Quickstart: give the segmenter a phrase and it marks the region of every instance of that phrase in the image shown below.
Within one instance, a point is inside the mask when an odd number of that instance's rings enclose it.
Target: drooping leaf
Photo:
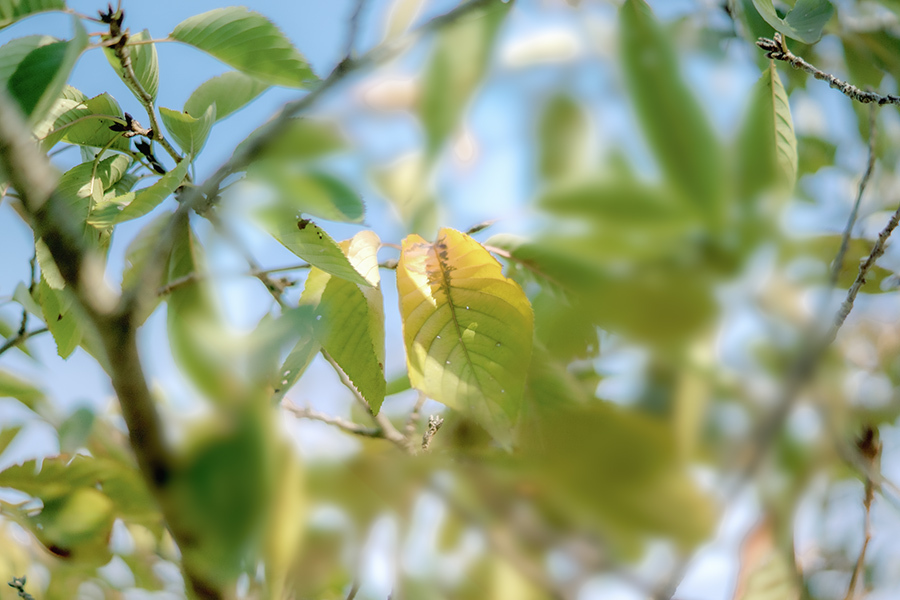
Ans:
[[[315,334],[323,349],[334,359],[368,403],[374,413],[379,411],[385,395],[384,362],[384,313],[377,258],[380,241],[373,231],[364,231],[340,244],[350,263],[369,284],[362,285],[334,276],[315,268],[311,270],[300,303],[316,306]]]
[[[50,109],[63,89],[76,62],[88,44],[88,35],[78,19],[73,17],[75,37],[69,41],[51,43],[37,47],[26,55],[9,78],[7,88],[31,123],[38,123]]]
[[[69,101],[71,107],[54,120],[42,143],[44,149],[48,150],[59,141],[95,147],[106,147],[112,141],[111,149],[128,151],[131,143],[118,132],[110,130],[110,126],[122,120],[124,114],[117,102],[109,94],[105,93],[81,102]]]
[[[358,223],[363,221],[365,214],[365,205],[357,193],[341,180],[325,172],[301,167],[282,161],[257,161],[248,170],[248,176],[273,187],[277,191],[279,201],[301,213],[333,221]]]
[[[775,187],[787,194],[793,190],[797,177],[798,161],[797,144],[787,94],[780,80],[774,61],[771,61],[750,95],[750,106],[739,139],[739,161],[738,186],[740,197],[749,200],[760,191]]]
[[[146,43],[132,44],[128,43],[125,47],[128,54],[135,77],[143,90],[155,101],[158,92],[159,76],[158,57],[155,45]],[[111,66],[127,86],[131,88],[131,79],[125,76],[125,72],[113,49],[104,48],[104,52]],[[150,32],[146,29],[129,37],[129,42],[142,42],[153,39]],[[141,98],[136,89],[132,91],[140,100]]]
[[[278,28],[262,15],[242,7],[230,7],[217,9],[189,18],[178,25],[169,36],[175,40],[195,46],[234,68],[275,85],[302,88],[317,80],[304,58]]]
[[[0,397],[9,398],[14,398],[30,409],[35,410],[38,405],[44,401],[44,393],[28,381],[23,380],[18,376],[4,370],[0,370]]]
[[[587,166],[591,130],[590,121],[584,108],[569,96],[557,95],[548,102],[540,119],[538,135],[539,147],[539,171],[546,180],[558,180],[570,178],[583,172]]]
[[[371,285],[352,265],[345,254],[329,235],[311,220],[296,217],[296,211],[288,210],[280,207],[260,211],[257,217],[266,230],[289,250],[312,265],[328,273],[365,286]]]
[[[0,47],[0,86],[6,88],[10,78],[21,63],[29,53],[37,48],[60,41],[50,36],[40,35],[33,35],[14,39]]]
[[[232,71],[210,79],[203,83],[193,92],[184,105],[184,111],[191,115],[201,115],[205,113],[209,106],[216,105],[215,121],[221,120],[238,110],[253,100],[268,88],[268,84],[237,71]]]
[[[531,353],[533,329],[533,313],[525,294],[515,282],[503,276],[499,263],[479,244],[464,234],[446,228],[440,230],[436,242],[432,244],[413,234],[404,240],[397,270],[397,282],[409,374],[412,385],[429,397],[471,416],[502,443],[508,444],[521,404],[527,366]]]
[[[722,202],[724,198],[724,163],[719,142],[702,108],[680,76],[677,55],[668,38],[644,0],[626,0],[620,11],[621,49],[625,78],[641,128],[667,181],[691,200],[714,222],[723,212]]]
[[[168,132],[182,150],[193,157],[197,156],[204,146],[214,123],[216,119],[216,105],[210,105],[203,114],[195,117],[185,112],[180,112],[161,107],[160,115]]]
[[[27,16],[41,12],[60,10],[66,9],[64,0],[8,0],[0,4],[0,28],[3,28]]]
[[[444,28],[439,32],[425,73],[423,94],[419,111],[425,132],[427,154],[432,159],[455,129],[472,95],[485,73],[497,32],[511,5],[498,2],[479,9],[477,13]]]
[[[305,334],[301,334],[301,339],[285,359],[273,383],[274,391],[272,400],[274,404],[280,403],[289,390],[295,385],[318,353],[321,347],[319,342],[313,335],[311,330]]]
[[[186,156],[170,171],[164,175],[152,185],[143,189],[113,198],[111,202],[116,202],[123,207],[113,221],[119,223],[141,217],[149,213],[168,197],[182,184],[191,160],[191,156]]]
[[[807,44],[813,44],[820,39],[824,27],[834,13],[834,8],[829,0],[798,0],[791,11],[783,19],[779,17],[774,8],[772,0],[753,0],[754,5],[760,14],[773,28],[787,36]]]

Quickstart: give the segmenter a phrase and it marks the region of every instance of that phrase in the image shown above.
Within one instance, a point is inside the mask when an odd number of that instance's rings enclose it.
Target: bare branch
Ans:
[[[428,451],[432,440],[443,424],[444,420],[440,415],[430,415],[429,418],[428,425],[424,434],[423,434],[421,446],[422,450],[426,452]]]
[[[427,400],[427,396],[420,391],[416,402],[411,412],[404,427],[404,433],[408,439],[412,439],[415,435],[420,417],[421,409]]]
[[[0,348],[0,355],[4,354],[7,351],[14,347],[16,347],[31,337],[48,332],[49,330],[45,326],[31,331],[21,331],[15,336],[6,341]]]
[[[360,21],[361,15],[365,7],[366,0],[356,0],[356,4],[348,22],[348,31],[344,54],[346,59],[352,59],[354,47],[358,38]]]
[[[326,414],[307,407],[299,407],[295,405],[282,403],[283,408],[294,415],[299,418],[306,419],[315,420],[335,426],[348,433],[365,437],[378,438],[384,438],[383,433],[381,429],[376,427],[372,428],[368,428],[356,423],[346,420],[342,418]]]
[[[756,45],[764,50],[768,58],[786,62],[795,68],[805,71],[817,79],[828,82],[831,87],[837,89],[847,96],[861,103],[874,103],[879,105],[890,104],[900,104],[900,96],[894,95],[883,95],[872,92],[861,90],[847,82],[842,81],[833,75],[824,72],[789,51],[781,34],[776,32],[773,39],[765,38],[759,38]]]
[[[871,505],[874,499],[874,492],[875,486],[873,480],[866,476],[864,504],[865,513],[863,542],[844,600],[853,600],[859,579],[863,572],[867,548],[871,538]],[[882,446],[878,438],[878,432],[871,425],[864,428],[862,437],[857,440],[857,448],[864,462],[875,470],[881,454]]]

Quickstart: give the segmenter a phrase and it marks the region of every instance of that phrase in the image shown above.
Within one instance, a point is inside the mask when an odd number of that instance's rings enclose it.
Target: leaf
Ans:
[[[362,222],[365,216],[365,205],[357,193],[341,180],[321,171],[296,167],[283,161],[263,161],[252,164],[248,171],[248,176],[272,186],[278,193],[279,202],[301,213],[333,221],[356,223]]]
[[[527,366],[531,355],[533,328],[532,309],[522,289],[513,281],[503,276],[499,263],[479,244],[464,234],[445,228],[440,230],[436,243],[431,244],[414,234],[404,239],[397,269],[397,282],[410,381],[414,387],[433,399],[471,416],[500,442],[506,445],[512,442],[511,431],[520,410]]]
[[[776,532],[771,521],[767,519],[757,524],[747,536],[741,545],[739,569],[733,600],[797,600],[802,596],[797,586],[798,570],[778,547],[775,541]]]
[[[319,269],[311,269],[300,303],[316,306],[315,333],[324,350],[333,358],[367,402],[374,413],[378,414],[385,395],[384,362],[385,345],[383,300],[380,285],[377,256],[380,240],[373,231],[362,231],[349,240],[341,242],[340,246],[351,264],[367,282],[366,286],[332,276]]]
[[[48,151],[59,141],[102,148],[114,140],[111,149],[128,151],[131,143],[118,132],[110,130],[111,125],[122,121],[123,113],[117,102],[109,94],[105,93],[82,102],[68,101],[71,107],[56,118],[42,141],[43,148]],[[100,116],[119,117],[119,119],[101,118]]]
[[[195,158],[204,146],[215,121],[216,109],[215,105],[210,105],[203,114],[196,118],[186,113],[160,107],[160,115],[168,132],[183,151]]]
[[[157,95],[159,80],[158,56],[155,44],[129,44],[125,46],[129,57],[135,77],[145,92],[155,101]],[[115,72],[131,90],[131,79],[125,76],[125,71],[112,48],[104,47],[104,54]],[[150,32],[146,28],[142,32],[129,36],[129,42],[140,42],[153,39]],[[142,99],[137,90],[132,90],[137,98]]]
[[[191,156],[186,156],[170,171],[164,175],[152,185],[146,188],[120,196],[116,196],[113,200],[123,206],[115,219],[115,223],[121,223],[141,217],[149,213],[167,198],[182,184],[192,158]]]
[[[0,456],[14,440],[23,427],[20,426],[13,427],[7,427],[0,430]],[[2,377],[1,373],[0,377]]]
[[[427,156],[433,159],[457,126],[469,100],[485,73],[496,34],[511,5],[495,2],[440,30],[424,76],[424,88],[419,112],[425,132]]]
[[[87,440],[94,426],[95,418],[94,412],[87,408],[81,407],[74,412],[59,425],[58,432],[60,451],[64,453],[74,453],[86,445]]]
[[[7,85],[10,94],[18,103],[24,113],[32,124],[39,122],[50,109],[64,88],[77,60],[88,44],[88,37],[86,31],[77,18],[73,17],[75,36],[72,40],[52,43],[35,48],[23,59],[9,79]]]
[[[700,105],[681,78],[675,50],[644,0],[626,0],[620,11],[621,45],[624,71],[633,106],[643,131],[666,180],[698,206],[706,216],[715,222],[722,215],[725,183],[723,154],[713,130]]]
[[[331,121],[294,118],[279,126],[279,131],[261,148],[254,152],[254,160],[261,160],[275,159],[281,161],[305,161],[312,160],[338,152],[346,148],[346,141],[337,124]],[[235,151],[236,154],[246,151],[247,147],[255,142],[263,132],[267,132],[267,125],[263,125],[240,143]]]
[[[146,224],[137,234],[127,247],[125,253],[125,265],[122,278],[122,292],[133,290],[143,273],[148,261],[152,259],[158,239],[169,225],[173,213],[169,212],[161,214]],[[160,296],[154,293],[149,297],[144,299],[136,316],[136,323],[143,323],[159,304],[161,300]],[[165,268],[159,281],[152,282],[155,288],[161,287],[169,272]],[[168,255],[163,260],[168,261]]]
[[[765,21],[778,31],[787,36],[807,44],[813,44],[821,38],[823,29],[834,13],[834,8],[829,0],[798,0],[791,11],[782,20],[776,12],[772,0],[753,0],[753,4]]]
[[[786,194],[790,194],[796,184],[798,165],[797,144],[787,94],[780,79],[773,60],[768,65],[750,95],[750,106],[739,137],[739,155],[738,188],[741,198],[749,201],[761,191],[774,187]]]
[[[267,231],[289,250],[299,257],[325,272],[358,284],[367,286],[371,285],[352,265],[345,254],[329,235],[311,220],[297,218],[294,211],[277,207],[259,212],[257,218]]]
[[[318,353],[321,347],[320,343],[315,338],[311,331],[306,334],[301,335],[301,339],[292,350],[283,363],[273,383],[274,391],[272,399],[273,404],[279,404],[289,390],[295,385]]]
[[[178,25],[169,36],[175,40],[195,46],[234,68],[275,85],[303,88],[317,80],[305,59],[277,27],[262,15],[242,7],[231,7],[217,9],[189,18]]]
[[[4,28],[17,21],[27,16],[41,12],[60,10],[65,10],[65,0],[8,0],[0,4],[0,28]]]
[[[28,382],[9,372],[4,370],[0,370],[0,397],[9,398],[14,398],[30,409],[35,410],[39,404],[45,400],[43,392]]]
[[[231,71],[210,79],[199,86],[191,95],[185,103],[184,110],[187,114],[196,115],[204,114],[209,106],[216,105],[215,120],[219,121],[246,105],[267,89],[269,85],[254,78],[237,71]]]
[[[67,290],[55,290],[49,286],[46,280],[42,276],[40,287],[40,294],[43,317],[56,343],[58,355],[62,358],[68,358],[74,350],[78,347],[82,340],[83,332],[80,318],[70,310],[72,302]]]
[[[538,136],[539,142],[539,171],[546,180],[557,180],[569,178],[583,172],[587,167],[590,139],[592,133],[590,120],[584,108],[569,96],[557,95],[548,102],[540,119]]]
[[[21,63],[29,53],[37,48],[60,41],[50,36],[38,35],[33,35],[14,39],[0,47],[0,85],[5,89],[10,78]]]

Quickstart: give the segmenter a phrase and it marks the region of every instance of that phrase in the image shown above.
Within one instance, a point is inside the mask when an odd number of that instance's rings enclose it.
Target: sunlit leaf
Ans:
[[[365,218],[365,205],[357,193],[340,179],[321,171],[295,167],[283,161],[265,161],[254,163],[248,171],[248,175],[259,181],[271,186],[277,191],[279,201],[285,205],[294,209],[300,213],[333,221],[359,223]]]
[[[122,120],[123,112],[117,102],[109,94],[105,93],[82,102],[71,101],[71,107],[54,120],[48,133],[42,142],[44,149],[48,150],[60,140],[76,144],[98,147],[106,147],[111,141],[115,140],[109,148],[128,151],[131,143],[118,132],[110,130],[110,126]],[[118,119],[100,117],[120,117]]]
[[[180,112],[162,107],[158,110],[168,132],[182,150],[187,154],[196,157],[205,145],[216,118],[216,105],[210,105],[204,113],[195,117],[185,112]]]
[[[496,34],[511,5],[497,2],[478,9],[478,13],[444,27],[438,34],[424,77],[424,86],[420,109],[420,113],[425,132],[427,155],[433,158],[456,128],[473,93],[479,84],[487,68]]]
[[[193,92],[184,105],[184,111],[191,115],[203,115],[210,106],[215,105],[215,121],[221,120],[238,110],[253,100],[268,88],[268,84],[237,71],[232,71],[210,79],[203,83]]]
[[[823,29],[834,13],[834,8],[829,0],[798,0],[792,9],[783,19],[779,17],[774,8],[772,0],[753,0],[754,5],[761,15],[773,28],[787,36],[808,44],[816,43],[821,37]]]
[[[665,33],[643,0],[627,0],[620,10],[621,50],[625,77],[634,110],[644,134],[667,181],[698,206],[714,223],[723,211],[722,202],[724,198],[724,162],[720,144],[701,106],[680,76],[677,54]]]
[[[296,211],[284,209],[279,207],[262,211],[257,215],[258,219],[268,232],[294,254],[323,271],[365,286],[371,285],[353,266],[338,245],[324,230],[311,220],[296,217]]]
[[[41,12],[66,9],[64,0],[8,0],[0,4],[0,28],[5,27],[27,16]]]
[[[178,25],[169,36],[175,40],[195,46],[234,68],[275,85],[302,88],[316,81],[316,77],[303,57],[279,29],[262,15],[242,7],[230,7],[217,9],[189,18]]]
[[[73,17],[75,36],[72,40],[52,43],[35,48],[22,60],[9,78],[7,85],[8,90],[32,123],[38,123],[50,109],[63,89],[76,62],[88,44],[88,36],[80,21]]]
[[[533,327],[532,309],[522,289],[513,281],[503,276],[499,263],[479,244],[464,234],[446,228],[440,230],[436,242],[432,244],[413,234],[404,240],[397,270],[397,281],[410,381],[414,387],[437,401],[468,414],[505,445],[511,443],[511,430],[516,421],[521,404],[527,365],[531,354]]]
[[[158,56],[155,45],[146,43],[134,44],[129,43],[125,46],[135,77],[143,90],[155,100],[157,95],[159,80]],[[125,71],[112,48],[104,48],[104,52],[110,64],[122,80],[131,88],[131,79],[125,75]],[[130,36],[128,42],[142,42],[153,39],[150,32],[146,29],[141,32]],[[140,98],[136,90],[134,90],[135,94]]]
[[[144,216],[150,212],[166,199],[183,183],[191,158],[190,156],[184,158],[174,168],[149,187],[111,199],[123,207],[115,219],[116,224]]]
[[[279,371],[273,384],[274,390],[272,401],[277,404],[297,382],[309,366],[321,348],[319,341],[312,335],[312,330],[302,335],[301,339],[286,358]]]
[[[369,284],[363,285],[339,278],[318,269],[311,270],[300,303],[316,306],[315,333],[324,350],[334,359],[368,403],[373,411],[378,413],[385,395],[384,362],[384,314],[377,255],[380,241],[373,231],[364,231],[340,244],[350,263]]]
[[[749,200],[760,191],[776,185],[787,194],[792,190],[797,178],[798,161],[797,144],[787,94],[780,79],[773,60],[767,67],[751,93],[749,109],[739,139],[739,167],[738,188],[742,198]]]

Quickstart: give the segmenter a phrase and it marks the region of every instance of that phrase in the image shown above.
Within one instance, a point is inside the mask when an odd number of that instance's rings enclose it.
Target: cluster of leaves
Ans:
[[[643,0],[625,0],[618,13],[619,48],[628,99],[660,177],[649,182],[623,153],[610,157],[611,169],[598,169],[584,160],[592,133],[588,111],[568,94],[551,96],[538,120],[541,228],[529,240],[499,233],[482,243],[469,234],[436,225],[438,202],[427,185],[489,67],[493,45],[511,5],[487,2],[436,31],[416,113],[424,130],[420,157],[372,177],[409,228],[394,265],[407,371],[395,382],[385,378],[385,314],[378,254],[384,245],[373,230],[335,241],[321,221],[361,224],[366,210],[353,185],[329,171],[329,157],[354,150],[333,122],[304,118],[284,119],[275,136],[265,126],[236,148],[236,156],[254,148],[242,175],[274,192],[275,200],[253,212],[256,224],[306,264],[308,272],[297,307],[286,306],[280,289],[269,289],[281,304],[247,336],[231,334],[218,308],[195,223],[177,220],[164,204],[180,190],[196,190],[189,172],[215,125],[275,85],[310,91],[321,83],[285,35],[264,16],[242,8],[221,8],[184,20],[166,38],[206,52],[233,69],[198,86],[180,110],[155,106],[160,81],[156,43],[148,30],[131,36],[120,30],[122,12],[108,12],[100,47],[154,124],[145,129],[107,93],[91,97],[66,84],[81,53],[94,49],[80,18],[74,16],[72,40],[29,35],[0,46],[0,87],[16,101],[44,153],[60,144],[79,145],[83,161],[61,175],[55,194],[67,205],[90,256],[104,263],[118,225],[141,218],[145,223],[126,249],[121,293],[152,290],[140,305],[140,323],[164,301],[171,355],[192,384],[210,403],[212,415],[173,454],[172,480],[161,511],[115,426],[83,410],[61,420],[36,385],[0,369],[0,395],[16,398],[59,432],[61,455],[0,471],[0,485],[26,493],[28,501],[0,505],[4,518],[25,528],[54,556],[48,598],[79,583],[113,558],[109,540],[116,522],[125,526],[137,549],[121,554],[140,588],[160,589],[153,565],[179,560],[211,587],[224,591],[265,563],[267,593],[277,597],[286,586],[317,597],[336,596],[348,583],[341,536],[304,523],[309,506],[337,504],[364,530],[386,509],[406,515],[433,472],[441,468],[455,479],[454,495],[493,519],[508,519],[525,500],[542,526],[591,536],[618,557],[638,557],[647,539],[663,536],[685,550],[710,537],[717,521],[715,504],[688,473],[698,458],[721,468],[705,430],[714,377],[699,376],[689,349],[707,341],[718,314],[717,294],[766,244],[777,244],[786,261],[808,255],[827,263],[838,247],[837,235],[786,243],[776,224],[800,177],[833,162],[834,148],[823,140],[795,136],[788,91],[804,84],[795,74],[784,84],[774,63],[764,60],[735,140],[721,140],[692,89],[683,80],[671,36]],[[387,397],[410,388],[450,408],[453,415],[427,456],[384,455],[375,439],[345,465],[303,469],[276,429],[274,409],[320,353],[328,358],[375,418]],[[46,243],[34,240],[40,279],[18,286],[12,299],[47,326],[63,359],[81,347],[108,369],[109,363]],[[784,15],[768,0],[734,2],[736,21],[751,39],[777,31],[808,45],[818,41],[834,14],[826,0],[800,0]],[[633,408],[596,399],[601,339],[644,347],[650,357],[646,390]],[[898,38],[885,32],[841,34],[848,65],[863,83],[878,85],[884,72],[900,73],[890,52]],[[66,10],[62,0],[19,0],[0,7],[0,27],[41,11]],[[190,219],[209,219],[216,226],[229,216],[211,195]],[[174,238],[159,279],[146,283],[165,233]],[[464,527],[463,509],[446,523],[450,538]],[[471,581],[503,578],[503,566],[493,565]],[[853,240],[847,264],[868,252],[864,240]],[[17,429],[2,430],[0,452],[14,439]],[[177,558],[167,528],[183,534]],[[474,584],[455,592],[483,598],[483,589]],[[32,557],[21,555],[13,565],[23,573]]]

